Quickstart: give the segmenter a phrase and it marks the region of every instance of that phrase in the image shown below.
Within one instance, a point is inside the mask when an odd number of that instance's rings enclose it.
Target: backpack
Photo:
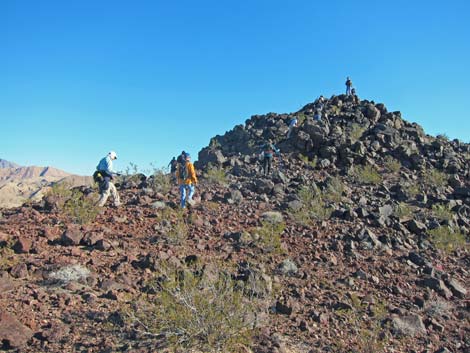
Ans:
[[[179,163],[178,168],[179,166],[179,176],[183,181],[187,179],[188,177],[188,173],[186,163],[187,162],[183,160],[183,161]]]
[[[100,171],[96,170],[93,175],[93,179],[95,183],[100,183],[104,181],[104,177],[102,173]]]

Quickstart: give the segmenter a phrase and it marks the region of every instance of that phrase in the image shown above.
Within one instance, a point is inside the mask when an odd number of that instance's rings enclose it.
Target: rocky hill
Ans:
[[[35,166],[21,167],[9,162],[2,160],[5,167],[0,168],[0,209],[20,206],[27,201],[39,201],[49,189],[53,183],[60,182],[65,182],[72,186],[87,185],[91,185],[91,178],[73,175],[52,167],[39,167]]]
[[[91,188],[76,188],[73,193],[57,190],[38,203],[4,211],[0,222],[0,338],[4,349],[19,352],[299,352],[470,352],[469,249],[470,211],[469,144],[426,135],[420,126],[405,121],[399,112],[388,112],[384,105],[339,95],[326,100],[322,122],[313,121],[313,103],[292,114],[267,114],[253,117],[222,136],[216,136],[199,154],[198,171],[201,175],[194,206],[181,212],[178,207],[178,189],[161,173],[146,179],[144,175],[127,176],[117,184],[125,207],[96,210],[91,204],[97,195]],[[264,177],[260,171],[259,146],[270,138],[282,150],[271,175]],[[286,138],[288,122],[295,114],[301,122],[290,138]]]

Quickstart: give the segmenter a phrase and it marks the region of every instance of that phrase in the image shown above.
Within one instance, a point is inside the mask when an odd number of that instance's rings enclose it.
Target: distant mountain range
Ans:
[[[0,158],[0,168],[16,168],[20,166],[16,164],[5,160]]]
[[[29,200],[37,201],[41,199],[52,183],[59,182],[66,182],[72,186],[84,185],[88,185],[92,183],[92,178],[90,177],[73,175],[64,171],[52,167],[24,166],[20,166],[14,163],[0,158],[0,208],[7,208],[20,206],[25,202]]]

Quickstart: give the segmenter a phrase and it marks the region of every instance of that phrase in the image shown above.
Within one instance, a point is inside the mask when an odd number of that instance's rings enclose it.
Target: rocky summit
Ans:
[[[340,94],[324,101],[321,122],[314,119],[317,103],[308,104],[296,113],[257,115],[223,135],[212,138],[208,147],[201,150],[195,167],[200,177],[194,200],[186,210],[178,208],[179,190],[165,173],[126,175],[117,184],[123,207],[95,208],[96,190],[89,187],[51,191],[41,201],[2,211],[0,218],[0,341],[5,351],[20,352],[427,352],[470,352],[470,254],[469,245],[470,215],[469,144],[439,136],[428,136],[419,125],[405,121],[399,112],[388,112],[385,105]],[[271,174],[264,176],[260,159],[261,146],[270,139],[281,152],[274,160]],[[295,115],[300,122],[287,139],[288,125]]]

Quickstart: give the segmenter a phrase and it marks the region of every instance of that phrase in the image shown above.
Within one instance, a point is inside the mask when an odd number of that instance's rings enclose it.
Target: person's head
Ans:
[[[185,156],[186,154],[187,153],[183,150],[181,153],[181,155]]]
[[[191,157],[189,153],[185,153],[185,158],[188,162],[191,158]]]
[[[117,155],[115,151],[110,151],[108,154],[108,155],[112,160],[116,160],[117,159]]]

